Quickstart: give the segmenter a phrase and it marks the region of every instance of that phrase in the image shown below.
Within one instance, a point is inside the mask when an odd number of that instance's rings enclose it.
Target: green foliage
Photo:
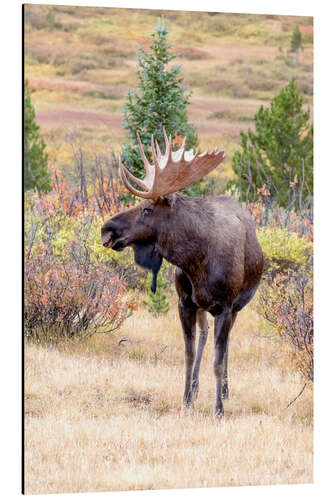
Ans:
[[[193,197],[201,197],[215,194],[215,191],[217,183],[215,178],[209,177],[205,177],[200,179],[189,186],[183,189],[182,192],[187,195]]]
[[[296,52],[300,49],[302,48],[302,35],[300,31],[298,25],[292,33],[291,46],[290,45],[291,52]]]
[[[55,20],[54,11],[52,7],[48,7],[47,13],[46,15],[46,19],[49,27],[49,31],[51,31],[53,28],[55,24]]]
[[[155,139],[162,145],[164,141],[162,128],[165,127],[167,134],[175,138],[176,134],[187,137],[187,149],[191,148],[197,144],[197,135],[194,126],[188,123],[187,112],[187,106],[189,102],[189,95],[185,95],[186,87],[181,84],[183,80],[180,76],[181,66],[169,67],[169,63],[176,57],[170,53],[170,46],[167,41],[167,28],[162,20],[158,22],[156,30],[152,35],[152,42],[149,53],[140,47],[137,57],[137,73],[138,87],[136,91],[129,91],[124,108],[124,114],[125,122],[123,126],[127,131],[127,135],[130,142],[123,148],[122,159],[126,166],[139,178],[143,176],[143,166],[137,143],[137,132],[140,132],[140,136],[146,155],[150,158],[151,135],[154,134]]]
[[[161,271],[157,277],[157,285],[155,294],[151,291],[150,287],[151,283],[151,275],[148,275],[147,281],[148,299],[143,301],[143,304],[147,306],[149,312],[153,314],[154,316],[158,316],[162,314],[166,314],[169,310],[169,303],[167,299],[167,296],[164,290],[166,282],[163,277]]]
[[[291,52],[295,53],[295,64],[298,64],[298,58],[299,52],[302,48],[303,50],[302,41],[302,35],[298,27],[298,25],[293,32],[291,40],[291,43],[290,48]]]
[[[272,270],[283,272],[289,269],[301,269],[306,267],[312,257],[313,249],[313,243],[308,241],[305,237],[300,237],[294,232],[290,232],[286,229],[277,227],[264,226],[257,231],[257,235],[265,257],[267,267]]]
[[[132,249],[128,248],[121,252],[106,251],[101,242],[101,227],[105,221],[104,218],[83,213],[75,217],[59,213],[53,216],[41,215],[36,211],[32,211],[29,203],[26,203],[25,210],[25,248],[32,248],[31,253],[33,254],[40,244],[48,246],[56,258],[64,264],[70,263],[83,246],[84,250],[89,256],[90,261],[95,265],[100,264],[107,265],[110,269],[114,270],[125,279],[127,288],[138,288],[143,289],[147,272],[138,268],[133,261],[133,254]]]
[[[45,151],[46,146],[43,140],[40,136],[39,127],[35,120],[35,111],[31,101],[30,91],[27,82],[25,82],[24,91],[24,190],[35,189],[39,192],[47,192],[51,190],[50,178],[50,174],[48,170],[48,157]]]
[[[275,196],[281,206],[286,206],[290,201],[291,192],[290,187],[295,182],[302,185],[303,199],[308,195],[313,195],[313,126],[310,122],[310,111],[303,111],[303,99],[298,88],[296,81],[293,77],[288,85],[284,87],[276,97],[272,100],[269,108],[261,106],[254,118],[256,134],[249,129],[247,134],[241,132],[241,146],[242,150],[235,153],[232,160],[232,167],[238,178],[234,181],[230,181],[229,186],[233,183],[237,185],[241,194],[242,201],[252,201],[256,198],[257,190],[265,184],[270,193]]]

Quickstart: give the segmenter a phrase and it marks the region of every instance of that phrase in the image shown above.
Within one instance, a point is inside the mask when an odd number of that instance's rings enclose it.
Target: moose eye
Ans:
[[[152,211],[150,208],[144,208],[143,211],[143,215],[144,217],[150,215]]]

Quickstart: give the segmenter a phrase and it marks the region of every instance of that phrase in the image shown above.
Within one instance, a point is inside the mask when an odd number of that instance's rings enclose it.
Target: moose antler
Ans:
[[[185,147],[186,137],[185,137],[181,146],[177,151],[172,151],[171,144],[171,136],[167,137],[164,127],[163,132],[165,143],[165,152],[163,156],[156,140],[156,149],[154,145],[154,136],[151,137],[151,145],[153,164],[149,163],[143,149],[139,134],[137,134],[140,152],[144,165],[146,175],[143,180],[137,178],[122,164],[120,156],[119,160],[120,175],[125,185],[133,194],[142,198],[155,200],[160,197],[173,193],[186,187],[203,177],[213,170],[224,160],[225,156],[224,151],[218,151],[216,147],[213,152],[205,152],[201,154],[194,154],[194,150],[185,151]],[[137,186],[143,189],[143,191],[136,189],[130,184],[129,180],[133,181]]]

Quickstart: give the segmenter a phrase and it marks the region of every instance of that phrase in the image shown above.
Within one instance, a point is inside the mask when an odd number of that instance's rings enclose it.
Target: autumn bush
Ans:
[[[314,331],[313,322],[313,287],[312,274],[308,269],[308,273],[290,271],[286,273],[282,273],[275,275],[272,279],[270,275],[266,280],[259,295],[259,309],[265,318],[283,340],[287,341],[291,348],[292,357],[296,367],[303,377],[306,383],[313,383],[313,335]]]
[[[58,258],[43,245],[39,245],[33,253],[26,255],[24,283],[25,300],[24,315],[26,337],[31,339],[50,342],[56,342],[62,339],[83,339],[97,332],[110,332],[118,328],[131,311],[131,306],[123,299],[125,283],[104,265],[97,265],[92,263],[87,254],[85,260],[79,261],[63,262]]]
[[[120,199],[124,192],[124,187],[114,175],[115,167],[115,160],[112,154],[110,157],[103,155],[96,155],[94,159],[94,165],[89,168],[94,171],[89,183],[87,177],[87,161],[82,150],[82,146],[80,142],[81,138],[72,139],[72,144],[75,167],[75,183],[70,184],[63,176],[60,172],[56,170],[50,165],[51,174],[52,192],[43,196],[38,200],[39,204],[39,210],[46,214],[50,214],[54,215],[58,213],[71,217],[75,217],[84,212],[94,216],[111,216],[120,211],[121,207]],[[74,141],[79,142],[79,146]]]
[[[120,209],[118,185],[101,174],[95,185],[86,188],[81,176],[81,183],[79,189],[70,186],[57,172],[52,171],[52,191],[39,197],[35,192],[26,193],[25,204],[25,251],[24,288],[25,298],[24,311],[25,333],[27,338],[41,341],[54,342],[63,339],[83,339],[97,332],[110,332],[117,328],[136,306],[135,301],[125,296],[126,288],[126,274],[129,258],[120,254],[112,255],[104,250],[101,244],[100,231],[106,212],[111,215]]]
[[[291,355],[297,369],[307,383],[312,383],[313,379],[313,221],[313,199],[308,197],[305,202],[302,182],[295,177],[290,183],[288,197],[290,201],[286,207],[280,206],[265,184],[257,188],[252,185],[248,186],[257,194],[251,203],[248,199],[243,205],[251,214],[256,224],[258,239],[263,251],[265,263],[263,277],[255,301],[257,311],[265,318],[272,335],[277,335],[291,347]],[[240,198],[238,190],[234,188],[229,190],[229,194]]]
[[[265,183],[259,188],[252,187],[256,193],[255,199],[251,202],[247,200],[244,205],[247,210],[251,213],[258,229],[262,227],[283,228],[290,234],[295,233],[309,241],[313,241],[313,197],[308,197],[304,202],[303,194],[304,196],[303,188],[298,181],[296,175],[294,180],[290,182],[289,204],[285,207],[279,206],[277,197],[272,194]],[[234,188],[231,193],[236,195],[236,197],[240,198],[239,190]]]
[[[302,271],[312,257],[313,249],[313,242],[307,240],[306,236],[299,236],[299,234],[282,227],[264,226],[257,229],[257,235],[264,254],[265,264],[265,270],[272,275],[282,273],[286,273],[291,270],[298,271]]]
[[[291,355],[297,369],[307,383],[313,383],[313,268],[312,264],[313,254],[313,211],[312,200],[308,200],[307,204],[302,204],[302,193],[301,188],[297,190],[297,177],[290,184],[290,193],[289,197],[291,201],[287,207],[281,207],[277,204],[265,185],[257,189],[257,195],[255,201],[246,203],[246,208],[252,215],[256,223],[258,239],[263,251],[265,263],[264,274],[256,302],[258,312],[266,319],[272,332],[277,335],[291,347]],[[298,211],[295,210],[296,197],[298,202]]]

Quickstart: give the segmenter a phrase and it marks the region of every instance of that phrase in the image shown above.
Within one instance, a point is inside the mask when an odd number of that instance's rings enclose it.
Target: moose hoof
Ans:
[[[193,406],[193,395],[192,391],[188,394],[184,395],[183,400],[183,408],[192,408]]]
[[[194,411],[193,405],[187,405],[183,404],[182,408],[181,413],[183,416],[191,416],[193,413],[193,409]]]
[[[223,407],[218,407],[220,408],[215,408],[214,413],[214,417],[219,420],[220,419],[224,416],[224,411]]]
[[[192,383],[192,398],[194,402],[197,399],[198,395],[199,388],[199,384],[198,380],[193,380]]]

